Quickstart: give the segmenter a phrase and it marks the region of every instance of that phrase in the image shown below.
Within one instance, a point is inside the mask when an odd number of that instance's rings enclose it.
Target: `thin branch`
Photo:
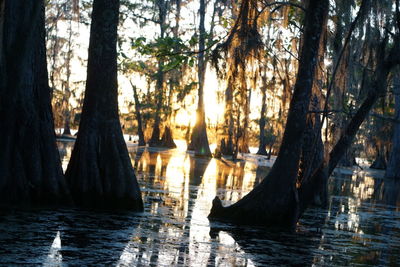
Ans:
[[[293,53],[283,46],[283,49],[298,61],[300,60],[298,57],[293,54]]]
[[[278,7],[274,8],[274,9],[271,13],[275,12],[278,9],[285,5],[287,5],[295,7],[300,9],[305,12],[306,12],[306,9],[302,6],[296,3],[290,2],[284,2],[280,1],[271,3],[268,3],[268,2],[264,0],[264,5],[262,8],[255,17],[255,20],[257,20],[262,13],[269,7],[273,6],[274,5],[279,5]]]
[[[341,62],[341,60],[345,51],[346,50],[353,32],[357,23],[360,18],[364,8],[366,1],[364,0],[361,3],[360,7],[355,19],[354,20],[351,24],[346,36],[344,44],[341,50],[334,68],[334,70],[332,74],[331,80],[328,86],[327,92],[324,105],[324,110],[328,110],[329,99],[333,86],[337,72]],[[325,114],[321,120],[321,124],[319,132],[321,130],[326,118]]]
[[[141,15],[136,14],[132,12],[131,14],[133,17],[141,19],[147,22],[149,22],[149,21],[154,23],[156,24],[160,24],[160,20],[153,19],[147,18]]]
[[[301,5],[294,2],[278,1],[270,3],[264,0],[264,5],[262,11],[266,9],[268,7],[274,6],[275,5],[279,5],[278,9],[279,8],[286,5],[298,8],[305,12],[306,12],[306,9]]]

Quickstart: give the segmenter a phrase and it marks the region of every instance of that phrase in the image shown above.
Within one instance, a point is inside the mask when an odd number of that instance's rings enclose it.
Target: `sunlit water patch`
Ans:
[[[268,174],[264,158],[253,157],[249,160],[235,163],[225,160],[196,158],[184,152],[183,145],[174,150],[164,150],[129,146],[132,164],[135,168],[145,204],[145,211],[141,213],[127,213],[92,212],[72,209],[64,210],[19,211],[3,213],[0,219],[0,265],[20,264],[53,266],[84,265],[141,266],[336,266],[358,265],[363,266],[400,266],[400,223],[398,183],[371,177],[369,172],[349,169],[337,171],[329,182],[330,200],[328,210],[310,208],[300,221],[296,234],[255,228],[239,228],[222,223],[210,225],[207,218],[213,198],[217,195],[227,204],[235,202],[246,194]],[[74,142],[60,142],[59,147],[64,169],[67,165]]]

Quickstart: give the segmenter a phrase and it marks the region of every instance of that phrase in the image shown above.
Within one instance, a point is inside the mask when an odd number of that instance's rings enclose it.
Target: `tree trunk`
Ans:
[[[65,64],[66,70],[66,79],[64,89],[63,100],[63,104],[64,126],[64,130],[63,135],[71,135],[70,126],[71,117],[71,113],[69,103],[70,98],[71,94],[70,82],[71,70],[72,48],[72,37],[73,33],[72,24],[72,14],[69,20],[69,28],[68,47],[68,51],[66,54]]]
[[[395,121],[393,129],[392,145],[392,149],[389,160],[385,176],[387,178],[396,179],[394,180],[400,181],[400,76],[398,73],[394,80],[395,102]]]
[[[85,96],[78,135],[66,174],[72,195],[78,205],[91,208],[105,208],[143,210],[143,205],[140,191],[123,136],[118,114],[117,55],[116,47],[117,41],[117,31],[119,11],[119,0],[94,0],[93,5],[87,73],[87,79]]]
[[[244,92],[243,97],[244,95],[244,111],[243,126],[241,129],[241,134],[238,145],[237,144],[238,150],[238,152],[243,153],[250,153],[248,142],[249,140],[248,132],[250,120],[250,107],[251,93],[251,89],[248,89],[245,87]],[[243,86],[246,86],[246,82],[243,82]]]
[[[155,119],[154,121],[152,134],[150,139],[147,144],[151,147],[156,147],[161,145],[160,135],[161,117],[162,105],[164,97],[163,98],[164,90],[164,78],[163,65],[164,65],[162,60],[160,60],[158,66],[157,78],[156,87],[157,91],[158,91],[156,95],[156,106]]]
[[[191,142],[188,147],[188,150],[195,150],[195,155],[207,157],[212,157],[211,153],[208,140],[206,126],[204,104],[204,86],[207,63],[204,52],[205,46],[205,39],[206,35],[205,26],[205,21],[206,5],[205,0],[200,0],[200,5],[199,12],[200,16],[199,31],[199,44],[198,65],[198,97],[197,118],[196,123],[193,130],[191,138]]]
[[[164,130],[163,137],[162,135],[161,142],[161,147],[170,148],[175,148],[177,147],[174,141],[172,136],[172,132],[170,128],[171,127],[166,126]]]
[[[45,41],[44,5],[42,1],[2,0],[0,4],[0,132],[0,205],[14,206],[55,205],[69,202],[69,193],[63,176],[60,159],[56,144],[50,98],[50,89],[48,83],[46,60]]]
[[[161,113],[163,109],[164,94],[166,94],[165,89],[165,74],[163,69],[164,67],[164,63],[163,59],[158,59],[158,66],[156,80],[156,91],[157,89],[156,97],[156,108],[155,117],[152,134],[150,139],[147,144],[151,147],[161,146],[160,134],[161,120]],[[165,24],[167,12],[167,7],[168,3],[164,0],[156,0],[155,4],[159,12],[158,21],[160,29],[160,37],[162,40],[165,36],[165,32],[166,28]]]
[[[306,128],[306,121],[318,52],[322,27],[326,21],[329,4],[328,0],[311,0],[306,15],[305,22],[303,47],[301,53],[297,77],[280,151],[276,160],[268,176],[246,196],[236,203],[228,207],[223,207],[221,202],[217,196],[214,200],[212,209],[209,216],[209,220],[226,220],[241,224],[263,225],[265,226],[269,225],[293,228],[298,218],[298,196],[295,182],[296,184],[302,145],[301,139]]]
[[[141,110],[141,106],[137,92],[137,87],[130,81],[133,91],[135,103],[135,111],[136,119],[138,124],[138,128],[139,146],[145,146],[146,144],[144,136],[142,121]]]
[[[383,58],[377,65],[376,70],[374,77],[376,77],[370,89],[366,98],[356,113],[350,121],[347,126],[344,132],[342,133],[340,138],[330,153],[330,158],[329,162],[328,171],[329,175],[331,174],[346,151],[350,146],[358,130],[365,119],[368,115],[373,106],[377,100],[380,94],[384,93],[387,83],[387,79],[392,66],[389,66]],[[387,44],[382,44],[380,45],[384,46]]]
[[[343,14],[337,17],[335,25],[335,30],[332,47],[333,53],[333,64],[335,67],[339,60],[340,60],[333,82],[332,89],[333,96],[332,100],[333,102],[332,109],[336,110],[340,110],[344,108],[345,92],[347,88],[347,83],[349,72],[348,65],[349,67],[350,45],[344,48],[343,45],[343,41],[346,37],[344,25],[350,25],[351,1],[339,1],[336,7],[337,14]],[[345,118],[343,113],[339,112],[333,114],[333,117],[331,123],[331,149],[340,137],[341,130],[345,127]],[[344,56],[341,56],[342,52]]]
[[[259,135],[259,147],[257,153],[259,155],[268,155],[267,151],[266,150],[266,146],[267,146],[265,133],[266,117],[266,100],[267,80],[266,74],[265,72],[262,78],[262,85],[261,89],[262,97],[261,109],[259,123],[260,134]]]
[[[320,113],[314,112],[310,112],[307,116],[307,127],[303,139],[302,153],[300,163],[299,178],[298,176],[297,186],[307,183],[313,171],[317,169],[324,161],[326,147],[325,149],[322,139],[322,125]],[[322,67],[324,63],[327,39],[327,20],[322,27],[323,31],[320,39],[317,63],[312,89],[312,97],[309,109],[311,111],[323,110],[322,98],[323,100],[322,92],[325,79]],[[312,199],[313,203],[319,206],[325,206],[327,203],[327,181],[326,177],[321,176],[322,180],[320,181],[316,181],[313,186],[313,190],[307,193],[311,194],[308,198]],[[303,199],[300,196],[300,209],[302,209],[302,203]]]

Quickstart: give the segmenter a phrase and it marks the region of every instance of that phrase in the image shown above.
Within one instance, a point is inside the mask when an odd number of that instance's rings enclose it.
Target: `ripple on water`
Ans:
[[[398,205],[392,201],[388,203],[379,191],[385,188],[385,181],[368,176],[368,172],[337,171],[329,183],[330,198],[328,211],[310,207],[301,219],[296,233],[286,233],[257,228],[240,228],[221,223],[214,223],[211,230],[207,217],[213,199],[216,194],[227,203],[235,202],[251,190],[269,172],[266,167],[255,165],[259,160],[230,165],[215,159],[197,159],[179,150],[164,151],[130,147],[132,162],[135,167],[145,203],[145,211],[141,213],[121,212],[117,213],[95,212],[71,209],[63,210],[17,211],[0,216],[0,265],[18,264],[55,266],[70,265],[155,266],[308,266],[334,265],[341,266],[351,265],[374,266],[400,265],[400,215]],[[73,143],[59,143],[65,169]]]

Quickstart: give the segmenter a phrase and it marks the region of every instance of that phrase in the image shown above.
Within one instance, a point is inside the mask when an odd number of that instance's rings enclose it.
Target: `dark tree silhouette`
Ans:
[[[7,0],[0,2],[0,123],[0,205],[55,205],[68,202],[68,192],[63,175],[59,156],[56,145],[52,113],[50,102],[50,91],[47,74],[45,47],[44,6],[42,1]]]
[[[118,112],[117,87],[117,53],[116,49],[117,39],[117,31],[119,12],[119,0],[94,0],[93,5],[87,74],[87,81],[82,114],[77,139],[66,174],[72,195],[78,205],[99,208],[126,208],[136,210],[143,210],[143,205],[140,191],[122,133]]]

